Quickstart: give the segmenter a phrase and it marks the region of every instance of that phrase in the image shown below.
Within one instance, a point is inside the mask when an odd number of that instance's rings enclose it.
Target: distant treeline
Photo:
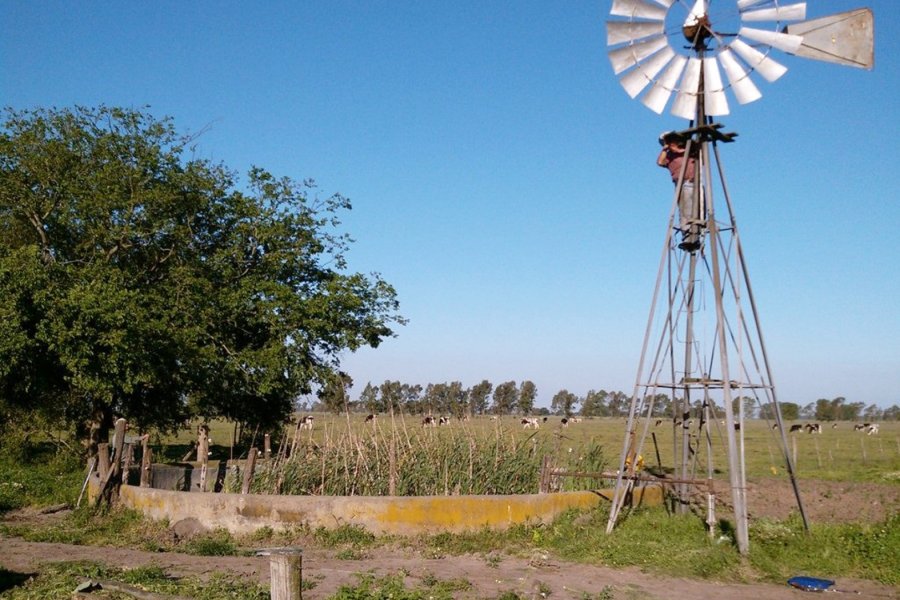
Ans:
[[[335,412],[363,412],[375,414],[396,411],[411,414],[440,414],[458,416],[487,414],[496,415],[549,415],[595,417],[625,417],[630,409],[630,395],[621,391],[591,390],[582,397],[562,388],[553,396],[550,407],[535,407],[537,388],[529,379],[522,382],[508,381],[495,385],[486,379],[468,388],[458,381],[420,385],[388,380],[378,386],[369,381],[356,399],[352,398],[349,391],[353,383],[349,376],[341,374],[328,383],[318,394],[316,402],[305,408]],[[804,406],[791,402],[780,402],[782,417],[787,420],[810,419],[825,421],[857,421],[900,420],[900,405],[884,409],[874,404],[867,405],[862,402],[847,402],[845,398],[839,397],[831,400],[822,399]],[[771,407],[750,396],[734,399],[734,410],[743,402],[745,417],[775,419]],[[681,398],[658,394],[654,400],[652,417],[663,418],[674,415],[673,406],[681,406]],[[699,416],[703,404],[698,400],[692,403],[691,411]],[[722,407],[714,407],[712,417],[721,418],[725,415]]]

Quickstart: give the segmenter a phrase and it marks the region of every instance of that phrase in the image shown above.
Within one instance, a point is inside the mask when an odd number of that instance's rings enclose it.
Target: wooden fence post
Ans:
[[[141,468],[140,487],[145,488],[151,487],[152,477],[151,467],[152,463],[152,451],[149,447],[149,434],[144,434],[141,439],[142,443],[142,457]]]
[[[104,501],[110,504],[112,496],[111,486],[115,484],[117,478],[121,473],[122,455],[126,425],[125,419],[121,418],[115,422],[114,447],[112,459],[110,459],[108,451],[108,445],[104,444],[103,450],[101,453],[101,465],[105,454],[106,460],[106,473],[102,474],[99,484],[98,494],[95,501],[95,506],[99,506]]]
[[[251,447],[247,458],[245,462],[244,469],[242,486],[241,490],[241,494],[249,494],[251,483],[254,473],[257,454],[257,450],[255,447]]]
[[[268,461],[271,457],[271,438],[269,433],[264,434],[264,458]]]
[[[302,600],[302,549],[295,547],[286,547],[284,548],[265,549],[256,552],[257,555],[270,555],[270,594],[271,600]]]
[[[209,428],[206,424],[202,424],[198,429],[197,459],[200,463],[200,482],[199,484],[201,492],[206,492],[206,484],[208,467],[209,443]]]
[[[123,456],[122,477],[121,485],[128,485],[128,480],[130,472],[130,469],[134,459],[133,443],[126,443],[123,449],[124,457]]]
[[[98,461],[97,466],[97,471],[101,481],[105,479],[109,473],[110,467],[109,444],[105,443],[100,443],[97,447],[98,451],[97,458]]]

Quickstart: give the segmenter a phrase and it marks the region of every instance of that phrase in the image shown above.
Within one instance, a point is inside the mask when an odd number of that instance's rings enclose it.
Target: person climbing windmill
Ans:
[[[693,252],[700,248],[700,203],[695,206],[694,198],[695,184],[696,154],[693,148],[688,157],[684,138],[682,134],[672,131],[667,131],[660,135],[659,140],[662,147],[657,159],[657,165],[669,170],[673,182],[677,187],[681,181],[681,188],[678,195],[679,223],[679,229],[682,235],[682,240],[678,247],[686,251]]]

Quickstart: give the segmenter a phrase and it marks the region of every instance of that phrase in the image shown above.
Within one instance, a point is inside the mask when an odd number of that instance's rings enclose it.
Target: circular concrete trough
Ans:
[[[360,526],[374,534],[414,535],[419,533],[460,532],[477,530],[483,528],[504,529],[513,525],[534,521],[547,522],[568,509],[591,509],[612,498],[611,490],[514,495],[388,497],[344,496],[295,496],[172,491],[123,485],[119,490],[119,502],[155,520],[167,519],[171,523],[193,517],[209,528],[223,528],[234,534],[247,534],[264,527],[280,530],[297,526],[332,529],[347,525]],[[633,492],[633,504],[656,505],[662,502],[662,489],[658,486],[637,487]]]

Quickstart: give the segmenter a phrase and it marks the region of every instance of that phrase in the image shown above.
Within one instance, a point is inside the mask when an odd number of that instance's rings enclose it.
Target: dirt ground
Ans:
[[[330,596],[342,585],[352,585],[357,582],[356,573],[370,573],[378,576],[405,573],[408,586],[417,586],[426,577],[442,580],[464,579],[472,584],[472,589],[458,594],[458,598],[495,598],[506,591],[515,591],[520,597],[539,600],[547,597],[580,600],[585,598],[656,599],[751,598],[755,600],[802,598],[809,594],[784,585],[764,584],[729,584],[649,575],[636,568],[616,569],[563,562],[540,554],[521,558],[504,556],[498,561],[488,561],[482,556],[451,556],[428,558],[408,549],[376,548],[361,560],[341,560],[332,549],[304,548],[302,577],[316,585],[303,596],[313,600]],[[29,542],[0,536],[0,567],[20,573],[35,573],[43,562],[91,560],[119,567],[158,566],[175,576],[203,576],[222,571],[268,583],[269,574],[268,557],[206,557],[172,553],[155,553],[126,549]],[[879,521],[900,510],[900,488],[894,485],[804,481],[802,491],[807,515],[812,522]],[[797,509],[789,484],[768,481],[749,483],[748,500],[752,518],[768,517],[783,518]],[[838,579],[837,587],[859,598],[900,598],[900,589],[862,580]],[[5,515],[7,520],[32,520],[38,518],[25,512]]]

